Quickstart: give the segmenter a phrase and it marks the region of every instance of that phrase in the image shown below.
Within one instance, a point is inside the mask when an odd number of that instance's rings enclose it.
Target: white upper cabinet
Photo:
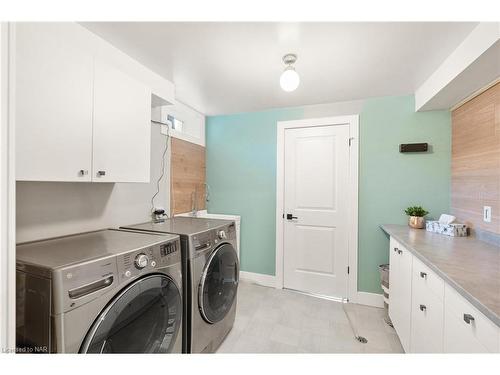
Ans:
[[[16,161],[16,180],[57,181],[90,181],[92,150],[92,98],[93,64],[92,56],[84,54],[45,29],[32,24],[21,24],[16,27],[15,81]]]
[[[14,42],[15,48],[15,83],[12,88],[16,104],[16,180],[33,181],[150,182],[151,113],[152,91],[163,98],[166,103],[173,102],[173,85],[147,69],[131,58],[75,23],[20,23],[15,26]]]
[[[98,182],[149,182],[150,178],[151,111],[151,90],[146,86],[115,68],[100,61],[95,61],[94,85],[93,138],[93,171],[92,180]]]

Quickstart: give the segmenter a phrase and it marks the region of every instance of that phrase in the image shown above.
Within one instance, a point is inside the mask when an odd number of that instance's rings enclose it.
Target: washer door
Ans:
[[[85,353],[169,353],[173,348],[182,323],[182,303],[180,291],[175,283],[167,275],[154,274],[137,280],[128,286],[115,297],[97,318],[84,341],[80,352]]]
[[[201,314],[208,323],[215,323],[223,319],[230,310],[236,297],[239,278],[239,268],[237,254],[232,245],[228,243],[224,243],[214,250],[210,256],[205,266],[202,276],[199,289],[199,306]]]

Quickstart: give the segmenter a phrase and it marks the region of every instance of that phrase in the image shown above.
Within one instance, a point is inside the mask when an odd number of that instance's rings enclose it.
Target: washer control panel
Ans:
[[[170,265],[178,263],[181,261],[180,247],[180,239],[176,239],[167,242],[144,248],[118,256],[117,261],[118,274],[121,281],[126,281],[147,272],[151,272],[160,267],[167,267]]]

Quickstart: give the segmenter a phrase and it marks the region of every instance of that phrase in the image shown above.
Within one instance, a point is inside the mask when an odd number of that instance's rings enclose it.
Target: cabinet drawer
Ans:
[[[445,352],[499,352],[499,339],[500,329],[467,301],[454,289],[446,283],[445,288]],[[467,324],[466,320],[470,321]]]
[[[413,287],[415,290],[422,291],[422,293],[431,293],[435,295],[440,301],[444,301],[444,281],[433,271],[421,261],[414,256],[413,265]]]
[[[411,332],[411,353],[443,353],[444,309],[444,301],[424,287],[418,290],[412,289],[412,309]]]

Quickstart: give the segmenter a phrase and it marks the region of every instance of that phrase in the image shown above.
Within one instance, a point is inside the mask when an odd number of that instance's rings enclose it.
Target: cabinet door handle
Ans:
[[[421,278],[425,278],[426,280],[427,276],[427,273],[423,272],[420,272],[420,276]]]
[[[395,251],[393,252],[397,252],[400,250],[396,247],[395,246],[393,250]]]
[[[420,311],[425,311],[426,310],[426,306],[422,304],[420,304],[419,309],[420,307]]]
[[[402,250],[398,249],[398,254],[400,255],[404,252]]]
[[[463,318],[464,320],[467,324],[471,324],[472,323],[470,322],[475,320],[473,316],[470,314],[464,314]]]
[[[102,170],[97,172],[97,176],[102,177],[100,176],[105,176],[106,172]]]
[[[79,169],[79,174],[80,176],[84,176],[88,174],[88,170],[81,169],[80,171]]]

